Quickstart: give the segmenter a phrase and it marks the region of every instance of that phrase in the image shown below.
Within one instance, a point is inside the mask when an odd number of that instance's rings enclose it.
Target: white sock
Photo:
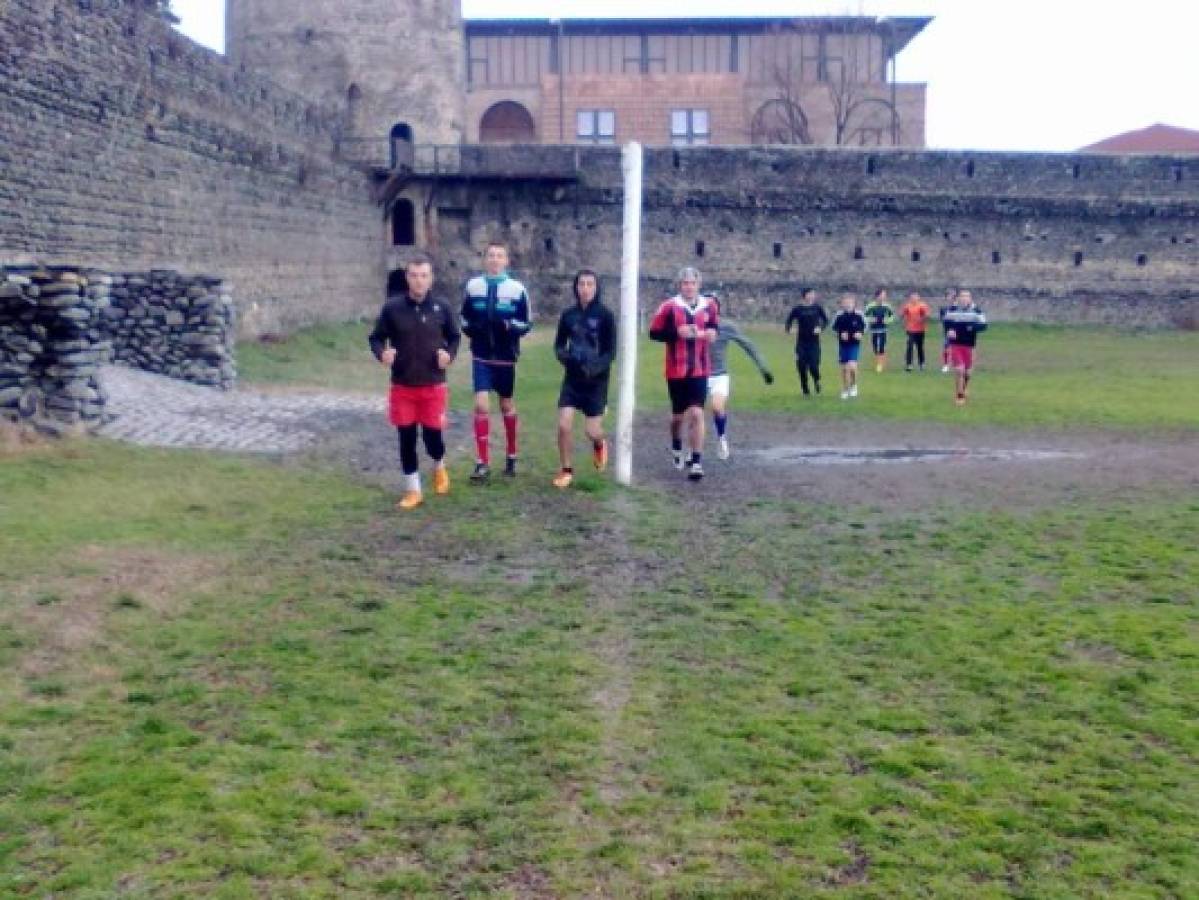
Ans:
[[[404,475],[406,490],[421,493],[421,481],[419,472],[415,473]]]

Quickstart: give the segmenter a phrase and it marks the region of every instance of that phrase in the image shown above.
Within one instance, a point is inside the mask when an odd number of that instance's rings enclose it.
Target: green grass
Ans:
[[[773,387],[766,388],[741,350],[730,347],[735,409],[844,418],[991,425],[1018,428],[1105,428],[1136,431],[1199,428],[1199,333],[998,324],[982,336],[972,406],[960,411],[951,404],[952,381],[938,372],[939,332],[929,332],[930,371],[908,375],[902,371],[903,331],[891,330],[889,371],[876,376],[868,348],[864,349],[861,398],[854,404],[840,404],[835,346],[830,335],[824,345],[825,397],[805,403],[799,395],[793,360],[793,342],[778,329],[755,326],[748,331],[762,349],[779,379]],[[368,325],[360,323],[311,329],[282,345],[248,345],[238,349],[242,375],[247,383],[294,383],[362,391],[381,391],[387,379],[365,348]],[[528,344],[520,371],[520,398],[526,414],[552,416],[559,374],[552,356],[548,324]],[[638,383],[639,407],[660,410],[667,404],[661,373],[662,347],[645,340],[640,347]],[[456,407],[469,408],[469,355],[464,352],[452,375]]]
[[[327,469],[207,454],[148,451],[97,442],[40,448],[0,459],[0,896],[690,896],[1184,897],[1199,894],[1198,824],[1199,684],[1199,504],[1193,496],[1088,500],[1026,514],[948,506],[918,518],[768,499],[714,506],[700,517],[647,488],[624,493],[597,479],[563,497],[536,478],[453,495],[401,519],[386,493]],[[380,371],[357,351],[363,329],[343,327],[290,344],[243,352],[243,371],[268,380],[377,390]],[[931,374],[914,386],[892,374],[868,379],[860,408],[829,401],[819,415],[937,419],[946,384]],[[1061,333],[997,329],[970,422],[994,423],[984,399],[1022,366],[1051,367],[1029,344],[1051,346]],[[1083,361],[1118,354],[1138,384],[1164,348],[1183,356],[1193,335],[1138,335],[1114,342],[1086,332],[1076,352]],[[1100,390],[1085,426],[1187,428],[1168,411]],[[544,346],[532,345],[521,376],[526,413],[543,432],[551,420],[556,374]],[[785,387],[760,388],[739,368],[738,402],[770,411]],[[898,391],[928,389],[930,401],[904,409]],[[657,399],[656,355],[646,362],[645,396]],[[1074,398],[1047,394],[1041,410],[1068,410]],[[897,391],[891,406],[867,404],[872,389]],[[1100,388],[1119,380],[1097,368]]]

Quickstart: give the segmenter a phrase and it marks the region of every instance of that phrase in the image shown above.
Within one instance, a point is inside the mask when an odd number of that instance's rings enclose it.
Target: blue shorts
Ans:
[[[513,398],[515,385],[515,364],[496,364],[472,359],[472,373],[473,391],[477,393],[494,391],[498,396],[504,399]]]
[[[855,343],[851,344],[839,343],[839,363],[843,365],[853,362],[858,362],[860,355],[860,343]]]

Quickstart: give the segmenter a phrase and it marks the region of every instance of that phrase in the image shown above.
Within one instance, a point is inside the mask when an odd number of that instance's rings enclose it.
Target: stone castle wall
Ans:
[[[845,290],[865,295],[885,285],[895,298],[914,288],[935,301],[951,286],[969,286],[995,318],[1193,327],[1199,315],[1199,157],[1184,157],[724,148],[646,151],[641,295],[648,303],[666,292],[679,266],[695,264],[737,317],[781,320],[803,284],[814,286],[828,299]],[[580,183],[478,178],[437,186],[422,234],[441,261],[442,279],[460,280],[479,265],[478,249],[493,236],[512,241],[515,270],[533,286],[536,305],[545,313],[569,301],[570,277],[578,266],[596,266],[614,294],[620,270],[622,197],[619,150],[579,151]],[[488,171],[506,168],[499,154],[514,153],[510,168],[527,172],[537,153],[548,153],[545,169],[562,167],[553,147],[492,151]],[[429,196],[415,183],[406,191],[418,210]]]
[[[49,432],[96,428],[103,422],[106,393],[99,377],[100,365],[114,361],[204,385],[229,389],[236,378],[233,356],[235,329],[232,299],[221,279],[210,276],[186,276],[163,270],[114,275],[99,270],[70,267],[13,267],[0,267],[0,420],[28,421]]]
[[[315,106],[201,48],[134,4],[77,0],[9,0],[0,7],[0,262],[80,265],[113,271],[168,269],[221,272],[236,289],[244,331],[282,330],[308,321],[347,318],[376,306],[383,282],[382,225],[368,176],[334,159],[334,141],[341,133],[342,113]]]

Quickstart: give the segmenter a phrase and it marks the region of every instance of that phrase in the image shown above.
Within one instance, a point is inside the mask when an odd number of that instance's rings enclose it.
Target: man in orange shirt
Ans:
[[[904,323],[907,339],[905,355],[905,371],[912,372],[914,351],[921,371],[925,369],[925,351],[924,344],[927,322],[932,310],[916,291],[911,291],[898,312]]]

